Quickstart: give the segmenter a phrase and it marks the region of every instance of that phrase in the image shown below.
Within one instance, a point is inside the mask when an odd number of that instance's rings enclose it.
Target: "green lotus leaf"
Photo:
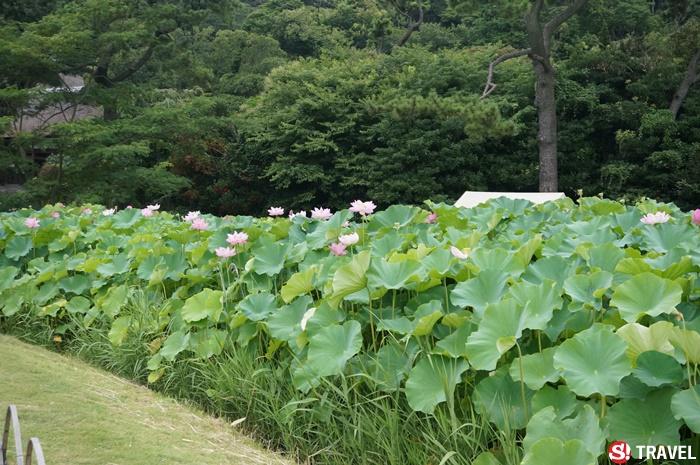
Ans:
[[[36,295],[33,300],[37,305],[44,305],[57,296],[59,292],[59,287],[57,282],[51,282],[43,285],[39,288],[39,291]]]
[[[275,276],[281,271],[284,265],[289,247],[279,242],[275,242],[268,238],[260,240],[253,251],[253,256],[252,271],[259,274],[263,274],[269,276]]]
[[[474,392],[474,403],[476,410],[503,431],[514,431],[525,427],[529,419],[529,415],[532,411],[531,400],[533,393],[529,388],[525,387],[525,399],[522,395],[522,385],[511,378],[505,369],[499,369],[490,376],[485,377],[476,386]]]
[[[184,321],[189,322],[201,321],[208,318],[210,321],[217,322],[223,309],[222,299],[223,293],[222,291],[210,289],[205,289],[189,298],[185,302],[180,312]]]
[[[686,361],[692,364],[700,364],[700,333],[691,329],[685,329],[677,327],[671,327],[667,325],[663,327],[668,330],[669,338],[672,345],[677,349],[674,354],[679,361],[684,362]]]
[[[516,381],[521,381],[520,372],[521,374],[521,365],[520,360],[522,360],[522,371],[524,375],[523,381],[530,389],[539,390],[548,382],[555,383],[560,377],[559,372],[554,368],[553,361],[555,348],[548,348],[539,353],[532,354],[517,358],[511,363],[509,372],[512,379]]]
[[[543,283],[547,280],[555,281],[558,287],[562,287],[565,280],[571,275],[574,268],[574,263],[569,259],[557,256],[549,256],[540,259],[529,266],[523,276],[523,279],[529,282],[537,284]]]
[[[412,334],[419,337],[428,335],[432,332],[434,325],[443,317],[442,304],[440,300],[434,300],[419,306],[414,315]]]
[[[473,461],[472,465],[503,465],[496,457],[493,453],[486,451],[488,452],[483,452]]]
[[[120,346],[126,338],[131,324],[131,316],[122,316],[115,319],[112,323],[108,336],[109,341],[115,346]]]
[[[487,270],[498,270],[506,273],[511,276],[519,275],[523,268],[516,262],[515,255],[511,252],[502,248],[479,248],[471,253],[469,257],[471,262],[477,267],[480,272]]]
[[[446,355],[457,358],[462,357],[467,358],[468,356],[466,346],[469,335],[475,330],[475,325],[469,322],[468,322],[459,327],[448,336],[437,342],[436,348],[439,349]]]
[[[150,281],[153,273],[156,268],[164,263],[161,256],[150,255],[145,258],[141,262],[138,267],[136,273],[139,278],[145,281]]]
[[[541,439],[533,444],[529,451],[522,460],[521,465],[598,465],[597,457],[587,450],[585,444],[580,440],[574,439],[564,442],[557,438],[551,437]]]
[[[696,385],[689,389],[675,393],[672,398],[671,403],[671,410],[675,418],[684,421],[690,430],[696,433],[700,433],[700,385]]]
[[[306,362],[300,366],[301,371],[295,374],[296,379],[295,383],[301,390],[306,392],[312,387],[320,382],[320,378],[327,376],[337,375],[342,373],[348,360],[358,353],[362,346],[361,324],[353,320],[340,325],[327,326],[319,330],[310,340]]]
[[[679,430],[683,422],[676,419],[671,410],[671,400],[675,390],[667,388],[660,390],[652,391],[644,400],[636,399],[623,399],[612,406],[607,415],[609,430],[608,438],[612,440],[623,438],[628,443],[632,450],[632,454],[635,458],[639,458],[637,454],[637,446],[644,445],[678,444],[680,440]]]
[[[117,316],[121,309],[125,304],[127,300],[129,292],[129,288],[125,285],[111,287],[107,293],[95,299],[95,306],[106,315],[113,318]]]
[[[688,273],[693,271],[694,266],[691,257],[685,256],[669,264],[660,274],[660,276],[667,279],[674,280],[682,277]]]
[[[405,238],[398,230],[391,230],[379,238],[374,238],[371,243],[371,252],[373,257],[386,257],[397,251],[404,250]],[[328,239],[334,240],[337,236]],[[324,244],[325,247],[328,241],[326,240]]]
[[[645,241],[645,249],[652,250],[663,253],[685,243],[692,244],[697,234],[697,229],[687,224],[680,224],[666,223],[655,225],[655,227],[643,228],[643,234]]]
[[[524,325],[523,308],[511,299],[505,299],[498,303],[489,305],[486,309],[482,320],[477,330],[469,335],[465,349],[470,363],[476,370],[493,370],[502,354],[514,346],[517,338],[521,336]]]
[[[31,236],[15,236],[9,240],[5,246],[4,252],[6,257],[12,260],[18,260],[28,254],[32,248],[33,244]]]
[[[640,381],[638,378],[633,375],[629,375],[622,379],[620,386],[620,391],[617,397],[621,399],[644,399],[653,389]]]
[[[109,277],[119,274],[125,273],[130,270],[131,261],[125,253],[123,253],[113,257],[111,262],[100,265],[97,268],[98,273],[104,276]]]
[[[346,297],[354,293],[365,289],[367,285],[367,273],[370,263],[370,252],[366,250],[353,256],[349,263],[338,268],[335,273],[332,280],[332,289],[333,293],[328,302],[333,308],[337,308],[340,302]]]
[[[608,242],[601,245],[589,249],[588,254],[588,264],[593,269],[598,268],[603,271],[613,273],[618,263],[625,255],[621,249],[610,242]]]
[[[411,367],[411,361],[408,350],[396,343],[390,343],[381,347],[372,359],[369,367],[368,372],[377,385],[377,388],[384,391],[395,391],[400,388],[401,383],[408,373]]]
[[[637,360],[637,365],[633,372],[638,379],[648,386],[657,387],[669,384],[678,384],[682,382],[684,378],[684,371],[682,367],[675,358],[669,355],[654,351],[648,351],[640,354]]]
[[[406,382],[405,391],[408,402],[413,410],[428,413],[432,413],[437,405],[445,401],[453,402],[456,385],[460,382],[461,376],[468,368],[467,362],[461,359],[455,359],[437,355],[426,355],[418,361],[412,369]]]
[[[178,332],[171,333],[165,341],[159,353],[166,361],[173,361],[178,354],[186,349],[189,344],[190,334],[183,331],[176,331]]]
[[[273,338],[291,343],[301,334],[302,330],[300,324],[305,314],[313,304],[313,300],[308,296],[303,296],[294,300],[291,304],[284,306],[268,317],[267,322],[268,331]]]
[[[389,289],[400,289],[406,287],[407,283],[414,277],[420,268],[420,263],[412,260],[406,260],[399,262],[389,262],[383,258],[377,260],[373,260],[367,274],[367,284],[372,289],[382,288]]]
[[[142,217],[140,210],[136,209],[125,209],[116,213],[112,218],[112,228],[117,229],[129,229],[133,227]]]
[[[542,245],[543,239],[541,234],[535,234],[534,236],[519,248],[515,254],[514,258],[516,263],[524,270],[530,263],[533,257],[537,251]]]
[[[416,207],[404,205],[392,205],[385,210],[372,215],[370,223],[370,231],[382,227],[387,227],[397,229],[399,229],[411,223],[421,210]]]
[[[59,287],[66,292],[70,292],[76,294],[81,294],[90,288],[92,283],[89,276],[80,274],[72,276],[65,277],[59,281]]]
[[[277,311],[276,296],[266,292],[246,296],[237,306],[237,309],[246,316],[249,320],[256,321],[262,321]]]
[[[577,334],[572,338],[565,341],[557,348],[554,357],[554,366],[561,371],[562,375],[570,389],[579,396],[588,397],[595,393],[613,397],[619,393],[620,380],[632,372],[632,366],[626,355],[627,345],[624,340],[615,334],[610,326],[599,324],[595,324],[590,328]]]
[[[635,322],[643,315],[657,316],[666,313],[672,313],[676,311],[675,307],[681,302],[682,290],[681,286],[676,282],[659,277],[652,273],[645,272],[636,275],[615,289],[610,304],[618,309],[623,319],[628,322]]]
[[[580,405],[575,396],[566,385],[561,385],[555,388],[546,384],[542,389],[538,390],[532,397],[532,406],[533,412],[537,412],[551,406],[554,410],[558,419],[562,419],[571,415],[579,405]]]
[[[209,358],[222,352],[228,333],[227,331],[223,330],[209,328],[191,334],[189,340],[189,349],[193,351],[198,358]]]
[[[314,289],[313,283],[313,279],[317,271],[317,267],[309,267],[308,269],[294,273],[280,290],[280,295],[283,301],[288,304],[298,296],[309,293]]]
[[[341,310],[332,308],[328,305],[322,302],[312,313],[306,324],[306,328],[305,330],[308,335],[312,336],[322,329],[341,323],[345,320],[345,315]]]
[[[19,269],[12,266],[8,266],[0,269],[0,292],[1,292],[13,286],[15,276],[16,276]]]
[[[466,281],[458,283],[454,288],[450,294],[450,300],[453,305],[460,307],[473,307],[478,318],[482,318],[485,310],[489,304],[498,302],[504,294],[507,284],[508,275],[498,270],[490,269],[479,272],[476,277]]]
[[[14,315],[20,311],[22,307],[22,305],[26,302],[26,298],[23,292],[18,291],[16,288],[11,291],[7,291],[0,296],[0,306],[4,315],[8,317]]]
[[[590,305],[599,309],[602,304],[601,299],[606,290],[612,286],[613,280],[613,275],[606,271],[601,271],[585,275],[575,275],[568,278],[564,284],[564,291],[575,301]]]
[[[66,308],[69,313],[80,314],[84,314],[88,311],[92,304],[90,300],[82,296],[75,296],[69,300]]]
[[[627,343],[628,347],[627,354],[633,365],[636,365],[636,360],[641,353],[648,351],[657,351],[669,355],[673,355],[675,351],[673,346],[670,341],[674,326],[668,322],[657,322],[648,327],[642,325],[637,323],[629,323],[621,327],[617,330],[617,334]]]
[[[523,328],[536,329],[546,329],[548,322],[552,319],[554,310],[562,307],[563,303],[561,295],[560,289],[554,281],[546,279],[538,284],[530,283],[523,281],[511,287],[508,294],[519,306],[523,307],[523,318],[524,324]]]
[[[164,277],[171,280],[178,281],[184,274],[189,266],[185,255],[182,251],[177,251],[176,253],[164,255],[162,258],[166,273]]]
[[[558,418],[554,408],[548,407],[535,413],[527,424],[526,435],[523,441],[523,446],[525,454],[529,453],[538,441],[545,438],[557,438],[564,442],[574,439],[580,440],[588,452],[595,457],[601,454],[604,449],[606,437],[600,425],[597,414],[590,405],[583,405],[573,418],[562,419]]]
[[[411,334],[413,331],[415,326],[413,322],[406,317],[402,317],[393,319],[380,319],[377,325],[377,330],[382,331],[388,331],[396,333],[403,335]]]
[[[434,278],[441,279],[446,276],[447,276],[450,271],[453,257],[449,251],[445,249],[435,249],[421,261],[421,264],[430,276]]]

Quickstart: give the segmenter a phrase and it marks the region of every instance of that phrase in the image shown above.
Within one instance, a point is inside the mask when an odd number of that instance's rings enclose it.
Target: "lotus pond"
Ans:
[[[285,383],[290,394],[283,407],[304,414],[319,427],[336,420],[323,401],[335,392],[391,401],[406,417],[429,425],[439,417],[449,432],[442,444],[431,444],[421,431],[369,438],[397,450],[395,457],[357,454],[357,463],[413,463],[402,440],[434,451],[435,464],[472,463],[479,465],[587,465],[607,462],[607,445],[623,439],[635,450],[636,445],[696,444],[700,425],[700,308],[699,304],[700,234],[691,214],[647,199],[632,206],[599,198],[565,199],[540,205],[501,198],[468,210],[434,203],[423,208],[397,205],[376,213],[345,210],[311,219],[304,216],[256,218],[189,214],[186,219],[154,208],[120,210],[50,205],[38,211],[25,210],[0,214],[0,329],[14,333],[41,324],[43,342],[63,346],[101,329],[115,351],[138,335],[141,351],[134,362],[154,388],[171,381],[182,365],[205,367],[245,351],[270,376]],[[479,444],[461,445],[457,432],[479,429]],[[209,386],[203,404],[226,394]],[[319,454],[311,463],[330,462]],[[276,446],[293,448],[282,439]],[[187,398],[187,387],[177,393]]]

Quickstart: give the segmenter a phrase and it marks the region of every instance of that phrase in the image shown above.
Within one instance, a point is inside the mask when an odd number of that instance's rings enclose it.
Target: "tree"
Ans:
[[[557,116],[556,101],[556,76],[552,58],[552,44],[553,36],[563,24],[584,7],[588,0],[572,0],[563,10],[556,13],[552,18],[547,21],[543,20],[544,0],[536,0],[531,5],[525,19],[529,48],[512,51],[500,56],[490,63],[486,86],[481,97],[486,97],[493,92],[496,87],[494,80],[494,70],[497,65],[511,59],[526,56],[531,60],[536,80],[535,102],[538,112],[539,181],[539,191],[544,192],[554,192],[558,190]]]

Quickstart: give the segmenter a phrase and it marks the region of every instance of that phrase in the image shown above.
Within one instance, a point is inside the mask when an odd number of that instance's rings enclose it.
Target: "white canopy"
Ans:
[[[511,199],[522,199],[530,201],[536,204],[559,199],[565,197],[564,193],[559,192],[555,193],[536,193],[528,192],[524,193],[508,192],[489,192],[467,191],[456,201],[455,206],[459,207],[470,208],[492,199],[500,197],[505,197]]]

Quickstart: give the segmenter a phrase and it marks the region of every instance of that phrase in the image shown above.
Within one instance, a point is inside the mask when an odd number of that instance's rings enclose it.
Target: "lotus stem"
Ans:
[[[516,339],[516,345],[518,352],[518,361],[520,377],[520,384],[521,398],[525,415],[526,419],[529,415],[526,397],[525,387],[524,380],[524,371],[522,361],[522,354],[521,349],[519,344]]]

